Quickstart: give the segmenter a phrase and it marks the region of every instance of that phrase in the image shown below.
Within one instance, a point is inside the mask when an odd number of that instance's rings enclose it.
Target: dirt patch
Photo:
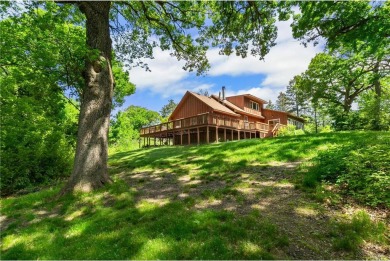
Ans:
[[[295,188],[292,179],[300,162],[293,162],[284,164],[276,163],[269,165],[253,165],[236,172],[197,178],[193,175],[178,175],[161,171],[136,173],[131,174],[121,173],[120,178],[124,179],[130,186],[137,189],[136,201],[140,202],[145,201],[158,203],[193,198],[194,202],[192,209],[201,210],[207,209],[232,211],[237,215],[246,215],[255,210],[259,211],[262,218],[266,218],[276,225],[281,233],[288,236],[290,245],[277,250],[274,254],[277,258],[286,259],[385,259],[389,253],[389,249],[370,244],[365,244],[359,253],[355,253],[351,257],[351,253],[334,250],[332,246],[333,234],[331,237],[332,220],[344,214],[353,214],[357,209],[333,207],[321,204],[307,197],[307,194]],[[376,220],[382,220],[387,218],[387,214],[380,211],[365,210]]]

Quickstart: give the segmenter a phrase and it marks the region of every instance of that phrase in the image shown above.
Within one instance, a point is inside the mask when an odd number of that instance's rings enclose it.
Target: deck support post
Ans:
[[[199,127],[197,127],[197,143],[199,146],[200,142],[200,138]]]
[[[175,134],[174,130],[172,134],[173,135],[172,142],[173,147],[175,144]]]
[[[154,146],[156,146],[156,137],[154,137]]]
[[[183,145],[183,130],[181,130],[180,133],[180,145]]]
[[[234,139],[233,129],[231,129],[231,141],[235,140]]]
[[[190,145],[190,129],[187,129],[188,139],[188,145]]]
[[[226,142],[226,128],[224,128],[224,142]]]
[[[206,129],[207,129],[206,132],[206,141],[208,145],[209,143],[209,126],[207,126]]]
[[[244,139],[246,139],[246,131],[244,131]]]
[[[218,143],[219,142],[218,135],[218,127],[216,127],[216,142]]]
[[[240,140],[240,131],[238,129],[238,140]]]

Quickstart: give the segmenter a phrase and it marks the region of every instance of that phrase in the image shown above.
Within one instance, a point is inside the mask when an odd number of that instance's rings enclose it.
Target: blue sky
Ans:
[[[304,72],[312,59],[317,53],[322,51],[322,46],[311,46],[305,47],[292,37],[290,25],[291,21],[277,22],[278,32],[277,45],[272,48],[269,54],[265,58],[264,62],[255,57],[249,56],[243,59],[234,55],[224,56],[219,55],[217,49],[210,49],[207,53],[211,68],[206,75],[202,76],[187,72],[182,69],[184,63],[170,56],[168,51],[164,52],[157,48],[154,51],[154,60],[145,60],[149,66],[151,73],[137,67],[130,70],[130,81],[137,85],[136,93],[126,98],[123,106],[115,111],[122,110],[131,105],[135,105],[158,111],[171,99],[178,103],[187,90],[196,91],[200,89],[206,89],[212,94],[218,94],[222,86],[226,86],[227,95],[249,93],[265,100],[275,100],[280,91],[285,91],[286,87],[293,76]]]

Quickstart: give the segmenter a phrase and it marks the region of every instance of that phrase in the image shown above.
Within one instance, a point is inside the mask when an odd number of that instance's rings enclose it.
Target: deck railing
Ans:
[[[140,133],[142,135],[164,131],[183,128],[194,127],[206,125],[211,125],[225,127],[229,127],[234,128],[238,130],[256,130],[266,132],[270,131],[270,125],[265,123],[255,122],[246,122],[237,119],[210,113],[206,113],[191,117],[176,120],[152,126],[145,127],[141,129]]]
[[[262,115],[260,111],[256,110],[246,107],[244,107],[244,111],[249,112],[249,113],[261,116]]]

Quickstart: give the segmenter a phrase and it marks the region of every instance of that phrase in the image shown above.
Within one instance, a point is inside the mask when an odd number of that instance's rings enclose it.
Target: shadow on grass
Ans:
[[[271,250],[286,244],[286,238],[279,234],[276,227],[269,221],[260,217],[257,211],[238,219],[229,211],[205,210],[201,211],[189,209],[193,203],[189,201],[182,201],[170,202],[162,206],[144,201],[134,200],[134,192],[130,191],[125,184],[117,182],[109,193],[102,192],[93,194],[89,196],[75,196],[53,203],[43,203],[29,212],[30,220],[24,220],[8,228],[2,235],[3,240],[2,258],[7,259],[183,259],[272,259]],[[50,216],[39,216],[43,208]],[[55,204],[50,211],[47,204]]]
[[[114,154],[110,158],[110,170],[115,180],[114,184],[103,190],[88,194],[71,196],[54,201],[49,199],[58,193],[58,188],[2,201],[1,221],[6,224],[2,229],[2,238],[1,254],[3,259],[268,259],[276,258],[285,259],[360,259],[366,257],[360,252],[335,252],[332,241],[339,235],[331,226],[332,216],[308,199],[289,182],[294,175],[296,163],[282,163],[303,158],[326,142],[337,144],[343,139],[343,144],[359,136],[323,134],[308,140],[306,136],[263,140],[251,140],[203,146],[155,148]],[[280,161],[275,166],[271,161]]]
[[[331,253],[332,247],[326,230],[328,218],[318,209],[306,201],[300,192],[295,190],[292,184],[285,181],[293,174],[295,164],[278,166],[251,165],[233,173],[215,174],[195,179],[187,175],[175,175],[171,173],[155,171],[138,173],[132,175],[116,174],[116,182],[107,189],[84,195],[69,196],[57,201],[48,201],[58,190],[28,195],[16,201],[9,200],[3,207],[3,213],[13,220],[2,234],[2,258],[7,259],[251,259],[295,258],[302,259],[326,259],[336,257]]]

